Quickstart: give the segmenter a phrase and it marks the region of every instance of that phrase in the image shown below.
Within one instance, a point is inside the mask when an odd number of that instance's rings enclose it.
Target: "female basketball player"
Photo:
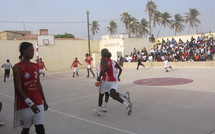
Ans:
[[[76,73],[77,76],[79,76],[78,71],[78,64],[82,65],[78,60],[78,58],[76,57],[71,66],[70,69],[73,68],[74,69],[73,76],[74,78]]]
[[[87,67],[87,74],[88,72],[87,77],[89,77],[89,72],[90,70],[93,75],[94,78],[95,76],[95,75],[93,71],[92,72],[92,67],[91,63],[93,59],[92,58],[88,53],[85,55],[85,60]]]
[[[120,66],[118,66],[120,71],[119,72],[118,77],[116,78],[114,75],[116,70],[113,68],[115,68],[114,64],[111,59],[110,59],[106,57],[110,56],[110,51],[109,53],[108,49],[102,49],[101,53],[102,59],[100,65],[101,63],[100,70],[101,70],[98,78],[96,80],[101,82],[101,89],[100,89],[103,93],[108,92],[110,93],[110,95],[113,99],[118,101],[123,104],[127,107],[128,115],[130,115],[132,111],[132,104],[130,102],[130,98],[128,93],[128,95],[122,94],[115,91],[119,88],[118,87],[117,79],[118,78],[118,80],[121,74],[122,70]],[[95,112],[100,112],[100,109],[95,109]],[[121,98],[122,95],[125,99]]]
[[[22,60],[14,66],[13,71],[14,76],[15,98],[15,107],[14,122],[14,126],[15,128],[19,127],[23,127],[21,134],[29,134],[30,127],[34,124],[35,125],[35,129],[37,134],[45,134],[44,121],[44,110],[47,110],[48,108],[46,101],[40,81],[39,74],[39,70],[37,64],[33,63],[30,61],[33,57],[34,55],[34,51],[33,44],[28,42],[22,42],[19,49],[20,53],[19,59]]]

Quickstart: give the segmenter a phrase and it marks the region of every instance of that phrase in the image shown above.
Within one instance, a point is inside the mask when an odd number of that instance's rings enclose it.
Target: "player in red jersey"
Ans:
[[[91,63],[93,59],[92,58],[88,53],[84,56],[86,56],[85,59],[85,60],[87,67],[87,73],[88,73],[87,77],[89,77],[89,72],[90,70],[93,75],[94,78],[95,76],[95,75],[93,71],[92,70],[92,65],[91,64],[93,63]]]
[[[40,58],[38,64],[37,62],[39,70],[39,74],[43,74],[44,77],[45,75],[44,67],[47,71],[47,69],[43,61],[42,62],[42,58]]]
[[[83,65],[78,61],[77,57],[76,57],[71,66],[70,69],[73,68],[74,69],[73,76],[74,78],[76,73],[77,76],[79,76],[78,71],[78,64]]]
[[[38,65],[29,61],[33,58],[34,54],[34,51],[33,44],[28,42],[22,42],[19,49],[20,53],[19,57],[21,61],[15,65],[13,69],[14,79],[15,95],[14,124],[14,128],[22,127],[23,128],[21,134],[29,134],[30,127],[34,124],[35,125],[35,129],[37,134],[45,134],[44,121],[44,115],[45,115],[44,111],[48,109],[48,106],[44,95],[42,86],[40,82]]]
[[[100,89],[103,93],[108,92],[109,92],[111,97],[115,100],[125,105],[127,109],[128,113],[128,115],[130,115],[132,111],[132,103],[131,105],[129,94],[123,94],[116,91],[117,89],[118,91],[118,85],[117,80],[120,80],[120,76],[122,71],[121,67],[117,64],[114,64],[117,62],[113,62],[110,58],[106,58],[110,56],[110,51],[109,53],[108,49],[102,49],[101,54],[102,57],[100,65],[100,73],[98,79],[97,77],[97,81],[100,81],[101,85]],[[96,109],[93,110],[98,114],[100,114],[101,108],[102,107],[99,107]],[[115,67],[116,65],[119,69],[120,70],[117,77],[115,76],[116,74],[117,69]]]

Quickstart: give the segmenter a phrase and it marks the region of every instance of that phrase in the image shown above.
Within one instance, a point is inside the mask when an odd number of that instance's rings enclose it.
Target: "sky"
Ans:
[[[89,18],[90,22],[94,21],[98,21],[100,30],[93,39],[99,40],[103,35],[108,35],[107,27],[112,19],[117,23],[118,27],[118,34],[126,33],[124,25],[120,20],[120,15],[124,12],[128,12],[131,16],[136,18],[139,22],[143,17],[148,21],[148,16],[145,10],[148,0],[0,0],[0,31],[11,30],[25,30],[32,31],[33,34],[39,29],[48,29],[50,35],[63,34],[67,32],[73,34],[76,38],[80,38],[87,39],[87,16],[86,11],[90,11]],[[213,7],[215,4],[215,0],[152,0],[157,5],[157,9],[161,12],[168,12],[172,17],[176,14],[181,14],[183,17],[188,10],[189,12],[189,8],[193,8],[197,9],[201,14],[197,17],[202,23],[196,28],[190,30],[190,34],[205,32],[205,33],[210,31],[215,32],[215,8]],[[167,28],[162,28],[159,36],[169,36],[174,35],[174,31]],[[161,26],[157,26],[153,31],[154,35],[157,35],[159,27]],[[177,34],[188,34],[188,26],[186,26],[184,32]]]

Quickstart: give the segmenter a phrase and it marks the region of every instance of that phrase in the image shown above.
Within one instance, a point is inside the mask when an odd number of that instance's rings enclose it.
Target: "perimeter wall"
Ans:
[[[39,46],[39,57],[41,57],[45,63],[46,67],[47,67],[48,71],[53,71],[68,70],[76,56],[83,65],[78,68],[86,68],[86,65],[84,61],[86,52],[88,54],[88,40],[77,40],[65,39],[63,40],[55,39],[55,46]],[[119,38],[115,39],[109,39],[98,41],[90,41],[91,47],[91,54],[94,60],[93,61],[94,70],[99,63],[101,58],[100,53],[101,49],[108,48],[111,53],[114,60],[117,60],[117,54],[122,54],[122,56],[128,55],[136,48],[137,51],[141,51],[143,47],[146,47],[148,51],[155,43],[149,42],[147,38]],[[4,64],[7,58],[9,59],[13,65],[19,61],[18,56],[19,58],[19,44],[24,41],[27,41],[35,44],[38,42],[35,40],[0,40],[0,65]],[[170,63],[177,67],[215,67],[214,61],[210,62],[178,62]],[[172,37],[176,39],[177,42],[180,37],[183,41],[190,40],[191,36],[195,37],[196,39],[198,35],[182,35],[184,36],[176,36],[162,37],[155,40],[167,39],[167,38],[171,39]],[[152,62],[153,66],[163,67],[163,63],[159,62]],[[137,63],[125,63],[125,66],[130,66],[135,67]],[[1,69],[0,76],[3,76],[4,69]],[[36,52],[33,60],[31,61],[35,62],[36,58]],[[149,65],[149,63],[145,63]]]

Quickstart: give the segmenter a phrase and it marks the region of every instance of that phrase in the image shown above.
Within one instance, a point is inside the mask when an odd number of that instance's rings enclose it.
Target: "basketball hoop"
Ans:
[[[50,35],[40,35],[42,36],[37,36],[37,42],[38,46],[53,46],[55,44],[54,41],[54,36]]]

